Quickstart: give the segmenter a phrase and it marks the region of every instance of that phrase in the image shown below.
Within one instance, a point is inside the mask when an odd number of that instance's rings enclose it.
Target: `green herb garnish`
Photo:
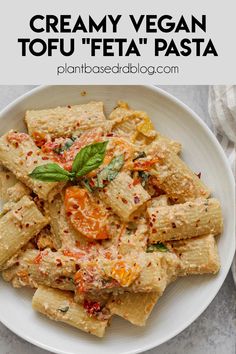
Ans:
[[[147,253],[152,253],[157,251],[162,252],[167,252],[168,250],[168,249],[163,243],[159,242],[160,243],[153,244],[148,246],[146,250]]]
[[[35,168],[28,176],[34,179],[46,182],[65,181],[73,180],[75,177],[75,173],[72,173],[65,170],[57,164],[55,163],[51,163],[43,165],[42,165]]]
[[[56,163],[51,163],[36,167],[29,175],[32,179],[40,180],[45,182],[68,181],[72,181],[87,174],[100,166],[104,160],[106,148],[108,141],[106,141],[88,145],[81,149],[76,155],[72,165],[72,173],[65,170]]]
[[[76,137],[72,137],[70,138],[65,142],[64,146],[63,146],[59,148],[54,148],[56,149],[52,150],[58,154],[62,154],[65,151],[69,149],[73,144],[77,138]]]
[[[108,165],[98,173],[97,177],[97,181],[95,183],[96,187],[101,188],[105,187],[104,186],[104,182],[108,181],[109,182],[115,179],[118,174],[124,163],[124,156],[123,154],[115,157],[114,157]]]
[[[105,155],[106,147],[108,143],[108,141],[104,141],[106,142],[101,142],[88,145],[81,149],[76,156],[73,162],[72,167],[72,173],[74,172],[76,175],[76,177],[81,177],[87,174],[101,165],[104,159]]]
[[[137,159],[144,158],[146,157],[146,153],[143,151],[139,153],[138,154],[133,160],[133,162],[137,160]]]
[[[58,308],[58,309],[60,312],[65,313],[69,310],[69,306],[64,306],[66,307]]]

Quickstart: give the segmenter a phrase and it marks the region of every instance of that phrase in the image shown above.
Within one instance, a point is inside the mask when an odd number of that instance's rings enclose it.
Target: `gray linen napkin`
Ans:
[[[222,146],[225,152],[235,177],[236,145],[236,85],[217,85],[215,86],[210,86],[209,91],[208,108],[213,127],[213,130],[218,140]],[[236,286],[236,255],[231,267],[235,284]]]

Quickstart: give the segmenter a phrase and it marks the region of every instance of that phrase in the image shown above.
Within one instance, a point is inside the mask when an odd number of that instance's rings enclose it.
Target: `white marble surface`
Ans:
[[[190,326],[180,334],[166,343],[146,353],[150,354],[236,354],[236,292],[231,273],[229,273],[221,289],[213,301],[203,314]],[[207,106],[208,86],[161,86],[161,88],[169,92],[187,104],[209,124],[209,117],[207,111]],[[0,354],[48,354],[49,352],[38,348],[26,342],[15,335],[0,323]],[[0,86],[0,110],[17,97],[34,87],[32,86]]]

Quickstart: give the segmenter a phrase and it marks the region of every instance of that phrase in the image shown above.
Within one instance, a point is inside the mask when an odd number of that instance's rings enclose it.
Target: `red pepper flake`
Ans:
[[[109,133],[105,136],[110,137],[111,137],[115,134],[112,133]]]
[[[60,259],[56,259],[56,263],[57,267],[61,267],[62,265],[62,263]]]
[[[67,108],[71,109],[71,106],[69,105],[68,104]]]
[[[49,158],[44,156],[43,155],[42,160],[49,160]]]
[[[95,316],[100,310],[101,312],[101,306],[99,302],[95,302],[87,300],[84,300],[84,305],[83,303],[84,308],[86,311],[90,316]]]
[[[134,203],[137,204],[140,202],[140,198],[138,196],[134,196]]]
[[[125,204],[129,203],[128,202],[125,198],[121,198],[122,202]]]
[[[139,178],[135,178],[133,182],[133,186],[135,186],[139,184],[140,184],[140,179]]]
[[[90,180],[89,183],[90,186],[93,187],[95,186],[95,182],[92,180]]]
[[[42,259],[42,255],[40,251],[39,253],[35,258],[33,261],[34,264],[39,264],[40,263]]]
[[[152,229],[152,233],[157,233],[157,230],[156,229]]]
[[[33,151],[29,151],[27,154],[27,156],[31,156],[33,153]]]

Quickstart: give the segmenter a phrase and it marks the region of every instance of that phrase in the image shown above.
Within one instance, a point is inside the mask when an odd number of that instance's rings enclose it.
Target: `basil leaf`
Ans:
[[[105,155],[106,147],[108,143],[108,141],[104,141],[106,142],[101,142],[88,145],[81,149],[77,154],[73,162],[72,168],[72,172],[75,173],[76,177],[81,177],[87,174],[101,165],[104,159]]]
[[[75,174],[67,171],[60,167],[58,164],[54,163],[49,163],[36,167],[28,176],[34,179],[46,182],[66,181],[71,180],[73,179]]]
[[[144,158],[146,157],[146,153],[143,151],[139,153],[138,154],[133,160],[133,162],[137,160],[137,159]]]
[[[99,188],[103,188],[104,186],[104,181],[110,181],[114,180],[122,167],[124,163],[124,154],[114,157],[108,165],[98,173],[97,178],[97,182],[96,186]]]
[[[69,310],[69,306],[64,306],[66,307],[58,308],[58,309],[60,312],[65,313]]]
[[[164,244],[159,242],[160,243],[153,244],[148,246],[146,252],[149,253],[155,252],[158,251],[163,252],[167,252],[168,250],[168,249]]]

